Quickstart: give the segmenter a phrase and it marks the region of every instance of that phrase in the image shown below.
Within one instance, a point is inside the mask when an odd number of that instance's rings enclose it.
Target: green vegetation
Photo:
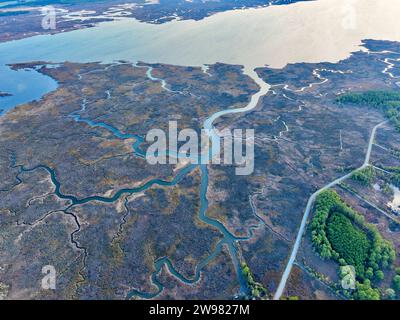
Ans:
[[[399,293],[400,291],[400,275],[395,275],[393,279],[393,286],[395,291]]]
[[[354,298],[358,300],[380,300],[380,293],[378,289],[375,289],[371,287],[371,283],[368,279],[361,283],[357,282],[356,285],[356,292]]]
[[[352,174],[351,178],[356,181],[360,183],[365,186],[370,186],[371,184],[374,180],[376,175],[374,169],[371,167],[369,166],[361,170],[359,170]]]
[[[393,194],[393,190],[391,189],[389,184],[386,182],[385,181],[381,187],[383,192],[383,193],[387,195],[391,195]]]
[[[279,299],[282,300],[290,300],[295,301],[300,300],[298,296],[283,296]]]
[[[396,148],[392,148],[394,147],[390,148],[389,149],[390,154],[397,158],[400,158],[400,150]]]
[[[350,219],[340,213],[334,212],[328,217],[327,232],[327,237],[332,247],[339,255],[345,262],[355,267],[357,274],[365,274],[364,266],[370,250],[370,242],[365,233],[353,225]]]
[[[392,179],[390,179],[393,184],[394,185],[399,188],[400,188],[400,173],[396,173],[390,178]]]
[[[311,224],[311,228],[312,240],[314,247],[319,254],[322,258],[327,259],[332,258],[333,252],[334,252],[330,243],[326,235],[326,223],[330,212],[329,212],[336,202],[340,200],[338,194],[329,192],[323,192],[318,196],[316,201],[315,208],[316,212]],[[334,258],[339,259],[338,255]]]
[[[250,269],[247,265],[246,263],[242,263],[241,265],[242,271],[242,273],[245,278],[247,283],[247,287],[250,295],[248,298],[253,299],[260,299],[267,298],[268,294],[268,293],[267,289],[262,286],[263,285],[259,283],[254,280],[254,277]]]
[[[371,280],[379,281],[383,280],[384,276],[382,269],[389,268],[395,259],[395,251],[392,243],[383,239],[378,230],[374,225],[365,222],[364,217],[356,212],[344,203],[336,192],[332,190],[328,190],[318,195],[315,205],[315,215],[310,226],[313,245],[318,254],[324,259],[334,259],[341,265],[351,265],[355,268],[357,284],[355,293],[351,297],[357,299],[374,299],[379,298],[379,291],[371,287]]]
[[[396,273],[396,274],[393,278],[392,282],[393,284],[393,288],[394,290],[400,298],[400,269],[399,267],[395,269]]]
[[[390,178],[390,179],[385,178],[384,180],[389,180],[390,183],[399,188],[400,188],[400,167],[398,166],[384,166],[383,169],[391,173]],[[389,186],[386,187],[390,188]],[[383,177],[384,179],[384,176]]]
[[[394,91],[366,91],[364,92],[346,93],[336,98],[336,102],[340,104],[351,104],[371,107],[380,111],[384,113],[384,115],[394,123],[396,130],[400,131],[400,92]]]

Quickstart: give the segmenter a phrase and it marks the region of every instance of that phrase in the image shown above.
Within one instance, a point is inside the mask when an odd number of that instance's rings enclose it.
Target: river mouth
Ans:
[[[119,60],[138,61],[186,66],[198,66],[217,63],[235,64],[253,68],[268,65],[274,68],[281,68],[290,63],[309,62],[335,62],[347,58],[351,52],[359,50],[364,39],[387,40],[400,41],[400,23],[397,18],[400,14],[400,0],[318,0],[307,2],[299,2],[288,5],[228,11],[216,14],[199,21],[189,20],[177,20],[162,24],[152,24],[140,22],[134,19],[99,23],[96,27],[51,35],[43,35],[0,44],[0,63],[10,63],[34,61],[70,62],[111,62]]]
[[[38,75],[32,76],[21,70],[17,72],[4,67],[8,64],[35,61],[62,62],[92,62],[96,61],[107,63],[123,60],[133,62],[160,63],[184,66],[201,66],[218,63],[241,65],[248,69],[266,66],[281,68],[290,63],[299,63],[336,62],[346,58],[353,52],[362,49],[362,40],[367,39],[400,41],[400,0],[318,0],[307,2],[299,2],[288,5],[229,11],[216,14],[199,21],[189,20],[180,21],[176,20],[162,24],[152,24],[140,22],[134,19],[100,23],[96,27],[51,35],[41,35],[0,44],[0,91],[11,92],[12,97],[0,98],[0,108],[8,110],[18,104],[35,100],[45,93],[55,89],[55,84],[43,76]]]
[[[400,1],[394,0],[370,1],[319,0],[284,6],[231,11],[219,14],[200,21],[175,21],[161,25],[153,25],[130,20],[102,23],[93,28],[58,34],[53,36],[41,36],[0,44],[0,91],[9,92],[13,95],[4,99],[17,99],[4,106],[9,109],[19,104],[40,98],[44,94],[55,89],[58,84],[50,82],[46,85],[45,76],[33,70],[11,70],[6,64],[34,61],[62,62],[71,61],[80,63],[98,61],[104,63],[110,63],[121,60],[133,62],[160,63],[176,65],[201,67],[219,62],[229,64],[243,65],[243,72],[261,87],[252,97],[247,106],[239,109],[220,110],[204,121],[204,129],[212,129],[215,120],[224,115],[251,111],[269,90],[269,85],[257,75],[255,69],[267,65],[278,69],[289,63],[306,62],[336,62],[349,56],[351,52],[359,50],[363,39],[370,38],[381,40],[400,40],[398,17],[400,13]],[[211,219],[206,215],[208,207],[207,192],[209,176],[206,165],[201,165],[201,206],[199,217],[202,221],[217,228],[224,237],[217,250],[200,264],[199,270],[218,254],[222,245],[227,245],[241,286],[242,292],[246,292],[246,284],[241,273],[241,267],[236,246],[237,241],[245,241],[248,237],[239,239],[225,229],[223,224],[216,220]],[[173,185],[191,168],[184,168],[173,182],[167,183],[156,179],[136,190],[122,189],[111,199],[93,196],[82,200],[73,196],[57,195],[73,201],[77,205],[91,201],[114,202],[121,194],[146,190],[154,184]],[[174,271],[169,260],[162,259],[155,262],[154,280],[163,265],[166,265],[174,276],[184,283],[196,282],[200,273],[193,279],[187,280]],[[102,126],[121,139],[133,138],[121,133],[103,123],[93,123],[86,121],[89,126]],[[77,112],[70,116],[76,121],[83,121]],[[153,297],[153,295],[136,291],[131,294]],[[52,175],[54,186],[60,188],[55,176]],[[148,76],[153,82],[156,78],[151,77],[151,71]],[[12,76],[16,80],[11,82],[8,81]],[[45,168],[52,174],[51,168]],[[158,290],[162,290],[161,283]],[[12,84],[7,87],[7,82]]]

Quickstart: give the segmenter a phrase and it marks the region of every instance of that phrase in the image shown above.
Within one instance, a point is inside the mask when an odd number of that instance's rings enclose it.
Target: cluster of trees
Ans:
[[[356,274],[363,275],[365,274],[365,262],[368,256],[371,246],[366,234],[361,230],[353,225],[351,221],[345,215],[335,212],[334,212],[328,217],[327,230],[327,237],[334,251],[336,251],[341,259],[343,259],[342,263],[346,263],[355,267]]]
[[[393,287],[395,291],[399,294],[400,294],[400,268],[397,268],[396,270],[396,274],[393,279]]]
[[[283,296],[279,299],[282,300],[290,300],[295,301],[300,300],[298,296]]]
[[[315,249],[323,259],[327,259],[331,258],[337,261],[342,265],[352,265],[356,269],[357,288],[354,298],[362,299],[367,296],[370,298],[376,298],[377,291],[371,287],[371,280],[381,281],[384,276],[382,269],[387,268],[392,264],[395,259],[395,251],[392,243],[383,239],[378,230],[374,225],[365,222],[364,217],[356,212],[344,203],[336,192],[332,190],[327,190],[318,195],[315,206],[315,215],[311,223],[311,231],[312,241]]]
[[[389,300],[395,300],[397,295],[397,297],[400,297],[400,268],[396,268],[396,272],[394,277],[393,278],[392,282],[393,288],[388,288],[385,290],[384,291],[382,295],[384,299]]]
[[[392,173],[390,178],[390,182],[397,187],[400,188],[400,167],[396,166],[386,166],[383,168],[387,171],[389,171]]]
[[[389,150],[390,154],[391,154],[395,157],[400,158],[400,150],[396,148],[393,148],[393,147],[389,149],[390,151]]]
[[[394,190],[391,188],[391,184],[392,185],[400,189],[400,166],[384,166],[381,168],[390,173],[389,175],[382,175],[381,173],[380,177],[384,182],[383,184],[379,184],[385,194],[392,195],[394,194]]]
[[[360,300],[380,300],[381,297],[380,292],[378,289],[374,288],[371,287],[371,282],[369,279],[365,279],[364,283],[357,282],[356,285],[356,290],[354,296],[355,299]]]
[[[393,184],[394,185],[398,188],[400,188],[400,173],[397,173],[393,174],[390,180]]]
[[[364,91],[366,92],[347,93],[340,96],[336,98],[336,102],[340,104],[352,104],[372,107],[383,112],[387,118],[391,120],[394,124],[397,130],[400,131],[400,92],[394,91]]]
[[[352,174],[351,178],[356,181],[357,181],[363,185],[366,186],[370,186],[371,184],[374,180],[376,175],[374,169],[370,166],[367,167],[361,170],[359,170]]]
[[[326,226],[330,211],[340,200],[340,198],[337,193],[329,190],[318,195],[315,204],[315,214],[313,219],[311,223],[311,232],[312,242],[316,250],[323,259],[328,259],[333,257],[333,254],[335,259],[339,259],[339,255],[334,252],[330,243],[327,237],[326,230]]]
[[[392,195],[393,195],[394,192],[390,185],[393,185],[398,188],[400,188],[400,166],[382,166],[382,170],[383,169],[391,174],[388,175],[378,174],[380,178],[385,182],[381,184],[380,185],[380,186],[385,194]]]
[[[267,297],[268,296],[268,292],[266,288],[262,286],[263,285],[259,283],[254,280],[254,277],[249,267],[244,263],[241,264],[242,273],[244,277],[246,280],[248,291],[249,291],[250,299],[262,299]]]

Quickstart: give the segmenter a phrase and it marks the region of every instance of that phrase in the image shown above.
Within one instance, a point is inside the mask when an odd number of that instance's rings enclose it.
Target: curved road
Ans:
[[[370,157],[374,140],[376,134],[376,130],[381,126],[387,122],[387,120],[376,125],[372,130],[369,142],[367,151],[364,162],[362,166],[343,176],[337,179],[326,185],[312,194],[308,201],[295,242],[288,262],[285,269],[278,287],[273,299],[275,300],[279,300],[284,290],[299,249],[309,215],[313,204],[317,196],[322,192],[332,187],[346,179],[350,177],[354,173],[365,168],[369,165]]]

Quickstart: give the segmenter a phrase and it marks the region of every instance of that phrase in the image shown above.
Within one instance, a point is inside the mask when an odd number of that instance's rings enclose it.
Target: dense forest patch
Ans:
[[[336,251],[345,261],[351,265],[355,266],[356,271],[359,275],[365,273],[364,267],[370,250],[371,244],[365,232],[354,226],[350,219],[340,213],[333,212],[328,219],[327,228],[327,237],[332,246],[332,249]]]
[[[383,239],[378,230],[375,226],[366,222],[363,216],[359,214],[342,201],[338,194],[332,190],[328,190],[318,195],[315,205],[315,215],[310,226],[313,245],[316,252],[324,259],[334,259],[342,266],[353,266],[355,270],[356,284],[356,290],[352,291],[346,291],[345,293],[349,298],[358,299],[379,299],[381,295],[380,292],[372,287],[372,282],[376,283],[384,279],[384,275],[383,270],[391,267],[396,256],[393,244],[387,240]]]

